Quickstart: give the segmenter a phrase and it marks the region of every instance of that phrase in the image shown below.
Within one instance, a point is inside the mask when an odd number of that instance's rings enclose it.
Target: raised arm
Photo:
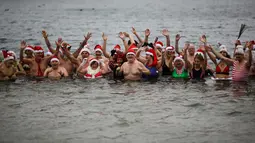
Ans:
[[[90,38],[91,38],[92,34],[93,33],[88,32],[86,36],[84,36],[84,39],[81,43],[79,47],[80,48],[77,48],[75,52],[72,54],[74,58],[77,58],[78,57],[80,52],[87,43]]]
[[[136,56],[137,60],[144,64],[146,64],[146,59],[145,58],[140,56],[141,51],[146,49],[142,48],[141,48],[136,52]]]
[[[125,46],[125,51],[123,52],[127,53],[129,47],[126,41],[125,40],[125,36],[123,32],[119,32],[119,36],[123,42],[124,48]]]
[[[145,32],[145,38],[144,43],[148,43],[148,39],[150,34],[150,30],[148,29],[146,29]]]
[[[48,38],[48,35],[46,31],[44,30],[42,30],[42,35],[44,38],[46,44],[50,52],[53,54],[55,53],[55,50],[53,49],[51,44]],[[61,40],[62,42],[62,39]]]
[[[192,69],[192,65],[189,61],[187,57],[187,50],[189,46],[189,44],[187,44],[184,49],[184,59],[186,67],[186,70],[187,68],[190,72]]]
[[[110,58],[110,54],[106,51],[107,37],[104,33],[102,34],[103,44],[102,48],[104,56],[109,59]]]
[[[249,69],[250,69],[250,68],[252,64],[252,53],[253,45],[250,41],[247,45],[248,49],[248,61],[246,63],[246,68]]]
[[[179,41],[181,37],[180,34],[177,34],[175,40],[175,50],[177,54],[180,54],[179,47]]]
[[[235,60],[231,59],[225,57],[219,53],[210,45],[205,47],[210,49],[208,50],[211,50],[216,56],[217,57],[223,60],[229,65],[233,65],[234,61]]]
[[[216,57],[214,55],[210,50],[209,48],[206,48],[207,46],[205,48],[205,50],[209,57],[216,66],[217,64]]]
[[[144,43],[144,42],[141,38],[137,33],[135,28],[133,26],[132,28],[132,33],[136,36],[140,43]]]
[[[168,35],[170,35],[168,30],[167,29],[163,29],[162,33],[166,38],[166,47],[172,46],[170,44],[170,36]]]
[[[68,45],[64,44],[63,45],[62,50],[69,60],[74,64],[78,66],[80,65],[80,61],[76,58],[68,51],[66,47]],[[61,44],[56,42],[57,48],[58,50],[56,51],[58,51],[61,45],[59,45]]]
[[[28,64],[31,64],[32,62],[32,60],[25,58],[24,59],[23,52],[24,54],[24,50],[26,47],[26,42],[25,41],[21,41],[20,46],[20,62]]]

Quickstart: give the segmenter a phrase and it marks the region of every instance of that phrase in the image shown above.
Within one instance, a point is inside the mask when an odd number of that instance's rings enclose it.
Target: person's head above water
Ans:
[[[101,57],[103,53],[103,51],[101,45],[100,46],[99,44],[95,46],[94,49],[94,50],[96,57]]]

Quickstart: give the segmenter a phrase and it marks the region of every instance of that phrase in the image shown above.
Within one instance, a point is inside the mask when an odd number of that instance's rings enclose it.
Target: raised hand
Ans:
[[[49,37],[48,36],[47,32],[44,30],[42,30],[42,36],[45,38]]]
[[[107,41],[107,36],[103,33],[102,32],[102,37],[104,41]]]
[[[201,42],[206,43],[207,42],[205,34],[204,36],[203,34],[200,38],[200,40]]]
[[[206,45],[205,48],[206,51],[212,51],[212,46],[210,45]]]
[[[124,32],[122,33],[126,36],[124,37],[129,37],[129,34],[127,32]]]
[[[125,36],[123,32],[119,32],[119,36],[123,41],[125,38]]]
[[[136,34],[136,30],[133,26],[132,29],[132,33],[136,35],[137,33]]]
[[[165,36],[169,36],[169,31],[167,29],[163,29],[162,34]]]
[[[177,34],[176,37],[176,41],[179,41],[181,38],[180,34]]]
[[[25,49],[26,47],[26,43],[23,39],[23,41],[21,41],[20,45],[20,49]]]
[[[85,40],[89,40],[92,36],[92,33],[88,32],[86,36],[84,35]]]
[[[58,41],[57,42],[61,44],[63,42],[62,38],[58,38]]]
[[[251,41],[247,43],[246,46],[247,48],[248,46],[249,50],[253,50],[253,45]]]
[[[150,31],[151,30],[147,29],[145,31],[145,36],[149,37],[148,36],[150,35]]]
[[[235,45],[238,46],[236,45],[241,45],[241,41],[238,39],[237,41],[236,39]]]
[[[55,43],[57,47],[61,47],[61,45],[62,41],[55,41]]]

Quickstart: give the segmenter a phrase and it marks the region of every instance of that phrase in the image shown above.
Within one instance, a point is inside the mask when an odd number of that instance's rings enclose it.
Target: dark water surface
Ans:
[[[137,142],[141,143],[154,142],[164,143],[173,142],[255,142],[255,100],[254,79],[247,84],[226,82],[216,82],[208,79],[203,83],[195,83],[179,81],[170,81],[162,76],[159,81],[155,83],[144,82],[140,83],[116,83],[112,80],[102,79],[96,81],[70,80],[55,82],[34,82],[20,79],[13,83],[0,83],[0,142],[96,142]],[[41,29],[46,29],[52,42],[61,36],[75,48],[83,38],[83,35],[89,31],[93,33],[90,45],[102,44],[101,33],[105,32],[108,36],[108,50],[115,44],[122,44],[116,35],[120,31],[130,31],[133,25],[143,35],[142,31],[147,28],[151,28],[151,41],[157,35],[161,41],[166,39],[159,32],[164,28],[168,28],[171,32],[171,39],[177,32],[188,38],[180,40],[182,46],[185,41],[198,42],[199,35],[206,33],[210,42],[215,45],[219,41],[227,45],[230,51],[239,31],[240,25],[244,23],[251,27],[242,35],[241,40],[249,40],[254,39],[255,31],[254,23],[255,19],[255,0],[245,0],[241,1],[235,0],[198,0],[194,1],[182,0],[178,1],[166,0],[155,1],[149,0],[131,0],[127,1],[117,0],[60,0],[56,1],[46,0],[0,0],[0,27],[1,31],[0,38],[0,48],[12,49],[18,53],[19,42],[23,39],[32,44],[37,44],[41,43],[45,46],[41,33]]]

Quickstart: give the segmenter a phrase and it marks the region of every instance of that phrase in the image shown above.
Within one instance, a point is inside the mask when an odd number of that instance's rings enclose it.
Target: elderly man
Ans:
[[[142,74],[144,74],[149,75],[150,73],[150,72],[142,63],[137,60],[136,59],[136,55],[134,50],[133,49],[129,49],[126,55],[127,60],[128,61],[124,63],[121,67],[119,72],[124,74],[124,79],[127,80],[136,81],[141,80]]]

